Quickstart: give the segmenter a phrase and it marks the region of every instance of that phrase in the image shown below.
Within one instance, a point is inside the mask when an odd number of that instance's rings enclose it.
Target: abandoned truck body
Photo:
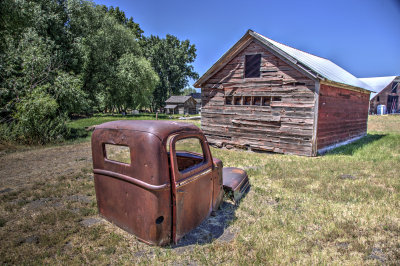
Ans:
[[[223,198],[225,186],[237,200],[249,185],[246,172],[237,168],[227,168],[223,169],[221,160],[213,158],[206,139],[199,128],[191,124],[163,121],[114,121],[97,126],[92,136],[93,170],[97,202],[100,215],[125,230],[135,235],[145,243],[157,245],[165,245],[172,242],[176,243],[187,233],[196,227],[214,211],[217,210]],[[226,177],[226,181],[223,185],[223,173]]]

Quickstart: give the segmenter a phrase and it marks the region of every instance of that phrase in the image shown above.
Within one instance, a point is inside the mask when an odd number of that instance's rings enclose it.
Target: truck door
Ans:
[[[203,220],[209,216],[212,210],[213,185],[212,168],[212,157],[206,140],[203,135],[189,134],[181,134],[171,137],[169,143],[171,170],[171,185],[173,200],[173,223],[172,230],[173,240],[176,244],[180,238],[200,224]]]

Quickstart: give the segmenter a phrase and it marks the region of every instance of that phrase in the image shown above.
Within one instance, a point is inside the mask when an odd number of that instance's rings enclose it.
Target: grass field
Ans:
[[[154,114],[127,115],[106,115],[100,114],[88,118],[78,119],[69,121],[67,125],[71,133],[67,142],[75,142],[80,141],[89,140],[91,133],[86,130],[87,128],[101,124],[107,122],[118,120],[159,120],[178,121],[183,122],[192,123],[200,127],[200,120],[178,120],[183,115],[174,115],[158,114],[158,117]],[[0,143],[0,153],[2,148]],[[192,117],[197,115],[189,115]]]
[[[251,189],[236,208],[228,199],[217,215],[207,220],[177,246],[152,247],[137,241],[134,237],[98,217],[92,176],[90,143],[86,141],[65,145],[16,151],[0,155],[0,262],[4,264],[217,264],[353,264],[400,264],[400,116],[374,116],[369,119],[368,136],[352,144],[337,149],[323,156],[312,158],[286,155],[257,153],[212,148],[212,154],[223,161],[224,165],[245,168],[249,174]],[[93,122],[74,121],[82,127]]]
[[[115,116],[107,115],[98,115],[88,118],[79,119],[70,121],[67,125],[71,128],[78,129],[83,129],[94,125],[98,125],[106,122],[118,120],[156,120],[156,114],[141,114],[139,115],[113,115]],[[174,115],[158,114],[158,120],[179,120],[180,115]],[[196,121],[200,125],[200,120],[185,120],[186,122],[191,121]],[[190,115],[193,116],[195,115]]]

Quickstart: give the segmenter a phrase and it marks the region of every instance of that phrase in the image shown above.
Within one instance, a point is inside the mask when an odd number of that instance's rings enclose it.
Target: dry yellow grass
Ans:
[[[335,150],[325,156],[313,158],[230,150],[212,149],[213,156],[221,159],[225,166],[235,166],[247,169],[252,187],[239,206],[235,207],[227,201],[212,222],[200,229],[206,232],[224,216],[223,232],[216,234],[210,229],[210,238],[199,239],[199,244],[184,240],[183,245],[176,247],[151,247],[138,241],[132,236],[111,224],[98,218],[91,169],[90,143],[86,142],[69,145],[4,153],[0,157],[0,255],[2,264],[178,264],[289,264],[399,264],[400,257],[400,116],[376,116],[369,119],[369,136],[355,143]],[[91,227],[84,226],[92,221]]]
[[[400,134],[400,127],[399,125],[400,115],[386,115],[382,116],[374,115],[369,117],[368,125],[368,129],[371,133],[372,132],[397,133]]]

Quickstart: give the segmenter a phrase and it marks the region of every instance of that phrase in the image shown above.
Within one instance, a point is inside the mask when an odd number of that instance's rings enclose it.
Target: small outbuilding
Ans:
[[[190,96],[172,96],[167,100],[166,101],[166,105],[164,108],[166,113],[169,114],[196,114],[196,101]]]
[[[359,78],[360,80],[369,85],[376,93],[371,93],[370,98],[370,114],[377,114],[377,105],[385,105],[387,113],[398,113],[400,110],[399,95],[400,97],[400,76],[388,76],[386,77]]]
[[[190,93],[189,96],[193,97],[196,102],[196,113],[199,113],[201,109],[201,93]]]
[[[307,53],[272,40],[249,29],[245,35],[212,66],[194,85],[202,91],[201,127],[209,142],[218,147],[237,147],[264,151],[311,156],[358,139],[366,135],[370,93],[372,89],[366,84],[351,74],[327,59]]]

